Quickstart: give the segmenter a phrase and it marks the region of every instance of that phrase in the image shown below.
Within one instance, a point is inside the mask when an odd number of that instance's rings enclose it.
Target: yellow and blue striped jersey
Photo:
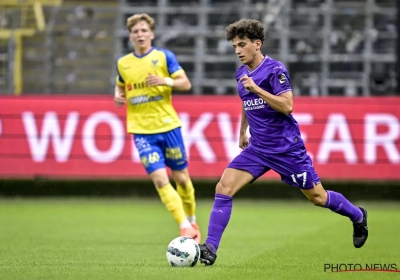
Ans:
[[[139,56],[134,53],[127,54],[118,60],[117,65],[118,74],[116,79],[117,85],[125,87],[125,91],[127,102],[127,133],[152,134],[170,131],[181,126],[178,115],[172,105],[172,88],[165,86],[146,86],[146,78],[150,73],[162,77],[169,77],[174,78],[185,72],[178,62],[174,53],[168,50],[153,47],[150,51],[143,55]]]

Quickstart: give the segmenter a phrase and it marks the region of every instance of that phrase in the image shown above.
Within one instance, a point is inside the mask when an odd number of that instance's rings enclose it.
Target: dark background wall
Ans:
[[[150,180],[111,181],[113,180],[103,181],[89,180],[85,181],[59,180],[50,180],[38,178],[34,180],[4,180],[0,181],[0,197],[36,197],[71,196],[116,197],[157,197],[157,194]],[[356,182],[352,181],[346,182],[340,182],[326,181],[322,183],[326,189],[338,191],[351,200],[392,200],[400,201],[400,182]],[[250,185],[248,185],[237,194],[237,198],[266,199],[304,199],[303,194],[297,189],[278,181],[260,181]],[[213,199],[214,195],[215,186],[218,180],[201,181],[198,180],[194,181],[197,198]]]

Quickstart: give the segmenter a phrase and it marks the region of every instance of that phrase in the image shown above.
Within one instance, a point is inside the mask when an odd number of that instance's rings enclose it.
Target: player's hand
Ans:
[[[247,135],[245,133],[244,135],[240,135],[239,142],[239,146],[241,149],[245,149],[249,144],[249,139]]]
[[[252,78],[247,76],[248,75],[245,75],[240,78],[239,82],[241,82],[247,91],[248,90],[254,92],[258,87],[254,82]]]
[[[126,99],[125,96],[116,95],[115,97],[114,95],[114,102],[117,107],[121,107],[122,106],[126,103]]]
[[[149,74],[146,79],[146,84],[149,86],[165,86],[166,84],[165,79],[156,75],[152,74]]]

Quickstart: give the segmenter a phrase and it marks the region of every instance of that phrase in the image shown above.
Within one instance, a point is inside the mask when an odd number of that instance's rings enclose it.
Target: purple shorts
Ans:
[[[314,183],[319,184],[320,180],[313,166],[312,161],[305,148],[284,153],[278,154],[272,154],[264,153],[254,150],[250,146],[241,152],[227,167],[230,168],[244,170],[252,174],[254,178],[251,183],[270,170],[277,172],[281,177],[282,182],[283,182],[301,189],[311,189],[314,187]]]

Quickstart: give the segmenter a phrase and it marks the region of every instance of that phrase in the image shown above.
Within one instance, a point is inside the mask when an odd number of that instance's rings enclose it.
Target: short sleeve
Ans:
[[[281,94],[292,90],[290,82],[290,78],[288,72],[284,66],[278,66],[274,68],[269,81],[272,91],[271,93],[275,95],[279,95]]]
[[[184,73],[184,71],[177,60],[177,59],[174,53],[168,50],[164,50],[166,57],[167,66],[169,75],[173,78],[174,78],[183,73]]]
[[[125,84],[125,82],[122,76],[119,67],[120,69],[119,64],[117,61],[117,74],[116,81],[117,85],[122,86],[126,85]]]

